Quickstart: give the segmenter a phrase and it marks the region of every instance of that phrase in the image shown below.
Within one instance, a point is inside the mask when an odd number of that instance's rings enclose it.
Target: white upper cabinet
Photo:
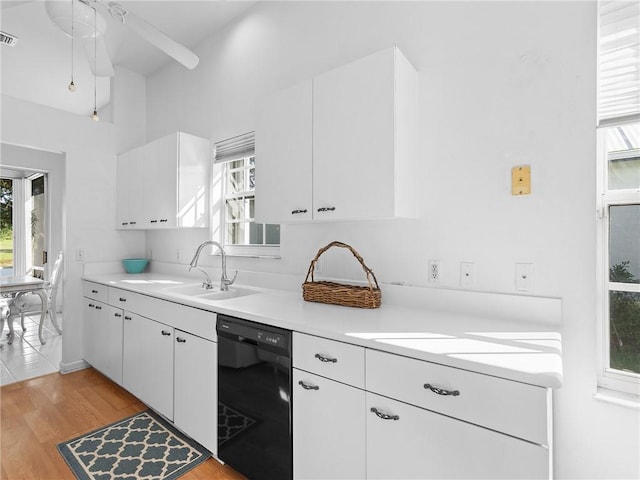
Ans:
[[[260,110],[258,127],[256,131],[256,218],[262,223],[289,223],[301,220],[350,220],[415,216],[415,183],[418,73],[395,46],[315,77],[310,85],[306,82],[283,91],[266,101]]]
[[[279,92],[263,103],[258,113],[256,133],[256,218],[263,223],[285,223],[312,220],[312,82],[309,80]]]
[[[208,223],[208,196],[210,144],[208,140],[180,132],[158,139],[143,146],[118,156],[117,193],[117,229],[144,229],[194,227],[206,227]]]
[[[143,167],[145,148],[140,147],[117,156],[117,197],[116,201],[117,221],[117,229],[138,229],[143,228],[142,223],[144,215],[144,192],[141,184],[140,179],[144,178],[144,165]]]
[[[315,218],[332,219],[392,218],[413,216],[413,186],[415,179],[415,137],[413,133],[417,123],[418,76],[415,70],[397,48],[392,47],[316,77],[313,86],[313,189]]]

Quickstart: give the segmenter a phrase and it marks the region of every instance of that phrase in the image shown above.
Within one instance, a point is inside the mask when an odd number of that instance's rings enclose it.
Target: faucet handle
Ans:
[[[237,278],[238,274],[238,271],[236,270],[234,275],[232,279],[230,280],[228,280],[228,285],[230,285],[234,283]]]

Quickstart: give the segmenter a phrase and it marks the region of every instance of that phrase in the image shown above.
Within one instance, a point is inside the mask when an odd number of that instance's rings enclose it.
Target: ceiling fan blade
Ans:
[[[129,27],[135,33],[189,69],[193,69],[199,64],[199,57],[186,47],[172,39],[155,27],[134,14],[130,11],[128,11],[124,20],[125,26]]]
[[[82,39],[84,50],[91,70],[94,75],[102,77],[111,77],[115,75],[114,69],[112,64],[104,41],[104,37],[98,36],[94,47],[94,39],[90,37],[86,37]],[[96,60],[94,64],[94,50],[97,54]]]

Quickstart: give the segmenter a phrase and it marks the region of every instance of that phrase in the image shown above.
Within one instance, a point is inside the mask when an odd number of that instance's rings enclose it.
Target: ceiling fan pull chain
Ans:
[[[76,87],[74,81],[74,22],[74,1],[76,0],[71,0],[71,59],[71,80],[68,88],[70,92],[76,92]]]

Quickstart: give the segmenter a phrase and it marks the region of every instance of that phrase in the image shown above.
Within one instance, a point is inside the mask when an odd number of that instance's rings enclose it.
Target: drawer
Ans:
[[[550,423],[551,413],[551,390],[518,382],[379,351],[368,349],[366,355],[366,390],[501,432],[542,445],[548,446],[551,433]]]
[[[350,385],[360,388],[364,388],[364,348],[315,336],[293,332],[293,367],[335,380]]]
[[[93,282],[85,281],[83,283],[83,296],[89,298],[105,303],[109,302],[108,301],[108,295],[109,287],[104,285]]]
[[[216,325],[216,317],[215,313],[144,295],[113,287],[109,289],[109,303],[125,310],[204,338],[217,342]]]
[[[146,306],[149,300],[153,300],[151,297],[121,289],[113,287],[109,287],[109,304],[116,307],[150,318],[145,312],[146,310]]]

